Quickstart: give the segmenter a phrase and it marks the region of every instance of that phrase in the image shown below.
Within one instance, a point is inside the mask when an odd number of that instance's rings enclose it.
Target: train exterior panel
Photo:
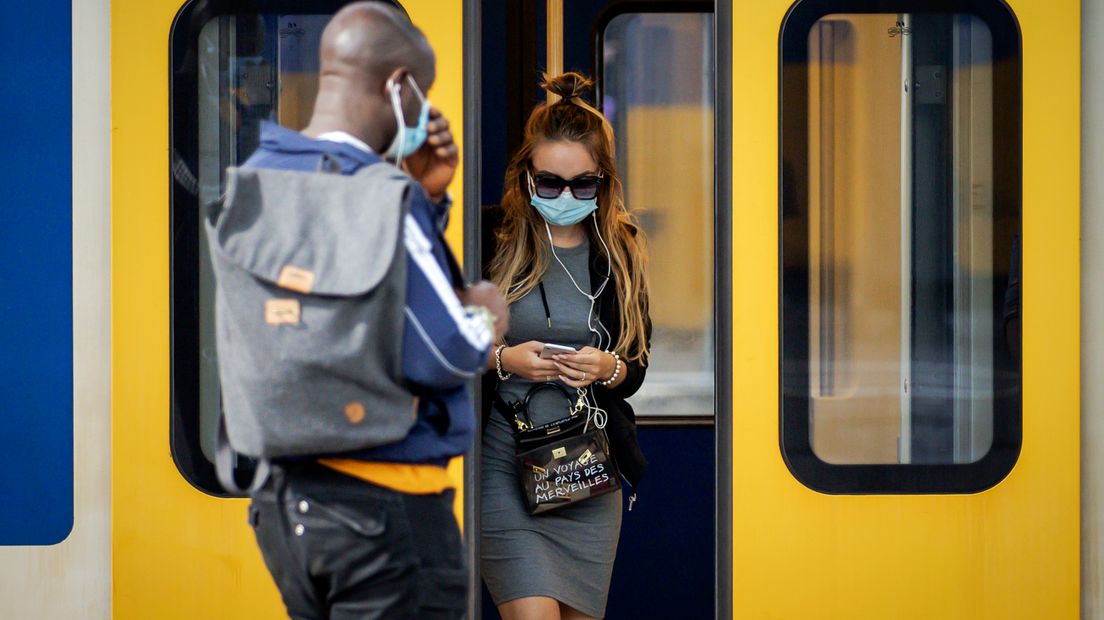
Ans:
[[[1023,143],[1023,442],[1018,460],[1008,476],[990,489],[971,494],[897,495],[835,495],[816,492],[797,481],[779,452],[779,309],[779,29],[790,7],[790,2],[736,2],[732,14],[732,245],[733,249],[732,608],[734,618],[1073,618],[1078,616],[1079,554],[1079,121],[1079,3],[1018,1],[1009,2],[1022,33]]]
[[[110,616],[110,428],[108,299],[109,235],[109,97],[107,1],[51,2],[6,7],[3,75],[8,86],[3,105],[5,213],[4,253],[5,291],[0,296],[5,324],[0,340],[0,365],[6,368],[0,440],[4,454],[0,486],[6,506],[4,546],[0,546],[0,616],[14,618],[106,618]]]

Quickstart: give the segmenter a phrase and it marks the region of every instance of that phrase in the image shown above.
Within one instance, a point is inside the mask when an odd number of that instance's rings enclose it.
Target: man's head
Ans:
[[[382,152],[394,138],[398,130],[391,99],[390,86],[399,85],[403,116],[408,126],[418,119],[421,102],[406,79],[412,79],[423,93],[427,93],[435,78],[435,57],[424,36],[402,12],[385,2],[354,2],[340,10],[325,28],[321,39],[319,92],[311,122],[305,133],[312,135],[334,130],[344,130],[362,139],[378,152]]]

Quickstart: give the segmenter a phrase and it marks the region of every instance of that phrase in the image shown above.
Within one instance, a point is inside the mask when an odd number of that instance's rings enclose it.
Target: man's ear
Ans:
[[[387,77],[384,81],[383,86],[383,94],[385,98],[389,100],[391,87],[396,84],[401,84],[405,77],[410,71],[406,66],[395,68]]]

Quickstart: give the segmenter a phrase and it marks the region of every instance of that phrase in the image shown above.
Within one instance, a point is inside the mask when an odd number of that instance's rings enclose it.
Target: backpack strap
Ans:
[[[244,489],[238,485],[234,473],[234,463],[235,453],[231,447],[229,442],[225,424],[225,416],[220,411],[218,427],[216,461],[216,473],[221,484],[226,491],[236,496],[251,496],[259,490],[266,482],[270,473],[270,464],[268,460],[263,458],[259,460],[252,479]]]
[[[205,206],[205,214],[208,224],[213,227],[217,225],[219,219],[224,209],[225,194]]]

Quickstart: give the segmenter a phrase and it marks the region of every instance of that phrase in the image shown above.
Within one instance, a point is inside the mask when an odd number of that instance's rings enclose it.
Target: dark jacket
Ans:
[[[625,479],[634,487],[638,486],[647,466],[647,461],[641,451],[636,437],[635,413],[626,399],[635,394],[644,381],[647,363],[623,361],[622,371],[626,377],[616,388],[607,388],[596,383],[592,384],[597,405],[609,413],[608,421],[605,429],[610,440],[613,455]],[[485,278],[490,276],[485,272],[497,250],[495,233],[502,221],[502,210],[496,206],[484,208],[482,223],[482,263]],[[596,311],[601,322],[615,338],[620,331],[620,310],[617,300],[616,288],[612,282],[602,292],[596,303]],[[592,293],[600,286],[607,272],[607,260],[597,248],[601,245],[592,243],[590,247],[589,262]],[[497,383],[496,373],[492,371],[485,374],[482,381],[482,419],[485,428],[492,411],[493,393]],[[646,316],[646,338],[650,346],[651,330],[651,319]]]

